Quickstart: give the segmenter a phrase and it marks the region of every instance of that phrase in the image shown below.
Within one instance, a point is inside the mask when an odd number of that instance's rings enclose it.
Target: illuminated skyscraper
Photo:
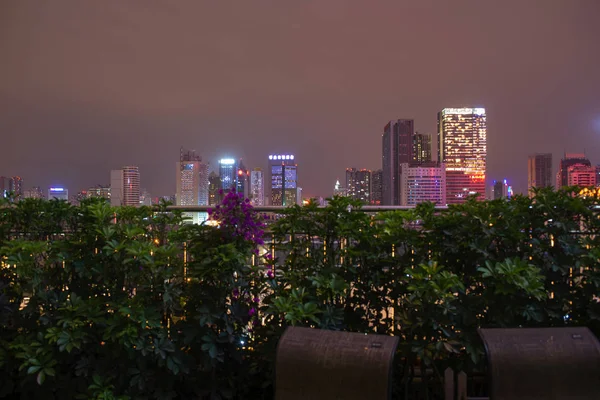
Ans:
[[[236,160],[229,158],[219,159],[219,175],[221,182],[221,189],[226,192],[230,191],[232,189],[237,189],[237,175],[238,171]]]
[[[265,202],[264,189],[264,175],[263,170],[259,168],[255,168],[251,173],[251,197],[250,195],[252,205],[259,206],[263,206]]]
[[[400,119],[395,121],[391,121],[384,127],[384,131],[382,137],[382,164],[383,176],[382,187],[382,205],[400,205],[400,200],[399,169],[401,163],[411,163],[413,159],[412,151],[413,147],[414,120],[410,119]]]
[[[110,200],[111,196],[111,190],[110,186],[105,186],[100,185],[93,187],[89,188],[86,192],[86,197],[89,198],[99,197],[105,199]]]
[[[412,142],[412,163],[424,163],[432,161],[431,156],[431,135],[417,133],[414,134]]]
[[[400,164],[400,181],[401,188],[400,205],[405,206],[415,206],[423,202],[432,202],[438,205],[446,205],[446,182],[445,169],[444,165],[436,162],[414,164],[404,163]]]
[[[209,201],[209,167],[208,163],[203,163],[201,157],[193,151],[184,151],[182,147],[180,154],[180,159],[176,166],[176,205],[187,206],[208,205]],[[186,213],[186,217],[191,218],[193,223],[199,223],[207,218],[205,213],[192,212],[194,213]]]
[[[545,153],[543,154],[533,154],[528,157],[528,189],[529,197],[533,197],[533,193],[532,188],[541,188],[553,186],[552,179],[552,153]]]
[[[270,205],[279,206],[290,206],[296,204],[298,200],[297,185],[297,166],[294,155],[269,155],[269,166],[268,171],[269,177],[268,182],[270,183],[269,188],[269,199]]]
[[[9,190],[13,193],[14,199],[19,199],[23,197],[23,181],[21,177],[17,176],[14,176],[10,179],[9,184]]]
[[[382,191],[383,171],[380,169],[372,172],[371,196],[371,204],[376,205],[382,205]]]
[[[129,206],[138,207],[140,204],[140,179],[139,168],[136,166],[126,166],[121,169],[111,171],[111,205],[116,206]]]
[[[564,158],[560,160],[559,170],[558,170],[556,178],[556,188],[559,189],[566,186],[570,186],[569,173],[569,167],[577,165],[590,167],[591,165],[590,160],[586,158],[585,154],[565,153]]]
[[[485,198],[486,159],[487,153],[487,134],[486,113],[484,108],[444,108],[438,115],[438,159],[446,165],[446,198],[447,204],[463,203],[469,195],[479,194],[481,199]]]
[[[348,196],[356,200],[360,200],[370,205],[371,200],[371,171],[366,169],[346,168],[346,188]]]

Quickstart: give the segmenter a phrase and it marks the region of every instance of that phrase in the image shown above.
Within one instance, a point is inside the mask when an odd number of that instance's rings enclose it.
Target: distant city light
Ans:
[[[269,160],[294,160],[294,155],[288,154],[283,154],[281,155],[270,155],[268,156]]]
[[[235,160],[234,159],[226,158],[228,159],[223,159],[219,160],[219,163],[222,164],[227,165],[231,165],[235,164]]]
[[[63,192],[65,191],[64,188],[58,187],[52,187],[51,186],[50,191],[55,192]]]

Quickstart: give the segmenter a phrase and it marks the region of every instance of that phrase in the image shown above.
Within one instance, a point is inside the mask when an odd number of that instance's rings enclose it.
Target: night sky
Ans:
[[[436,134],[436,113],[444,107],[485,106],[488,114],[488,180],[508,178],[519,192],[526,190],[528,153],[553,152],[555,166],[563,152],[586,152],[593,164],[600,163],[600,0],[484,0],[298,1],[157,1],[5,0],[0,2],[0,176],[21,175],[25,188],[63,184],[72,192],[109,181],[110,170],[126,165],[139,165],[142,185],[155,196],[175,193],[175,166],[181,146],[196,150],[215,168],[218,157],[241,157],[248,168],[266,167],[268,153],[295,153],[299,166],[299,180],[306,196],[331,196],[336,178],[343,179],[345,167],[381,168],[381,131],[389,119],[414,118],[417,131]]]

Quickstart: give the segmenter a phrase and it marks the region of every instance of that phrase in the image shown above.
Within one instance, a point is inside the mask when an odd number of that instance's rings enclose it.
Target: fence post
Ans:
[[[462,371],[458,374],[457,391],[457,400],[466,400],[467,398],[467,374],[463,371]]]
[[[455,397],[454,372],[449,366],[445,371],[444,374],[444,400],[455,400]]]

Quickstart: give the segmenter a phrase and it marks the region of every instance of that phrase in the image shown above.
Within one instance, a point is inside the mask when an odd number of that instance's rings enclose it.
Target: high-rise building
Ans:
[[[250,177],[251,185],[251,204],[255,206],[261,206],[265,205],[264,186],[264,174],[262,168],[255,168],[251,173]]]
[[[380,169],[372,172],[372,183],[371,188],[372,186],[371,197],[371,204],[376,205],[382,205],[382,200],[383,192],[382,194],[383,171]]]
[[[236,160],[229,158],[219,159],[219,175],[221,183],[221,189],[226,192],[230,191],[232,189],[237,189],[237,174],[238,170]]]
[[[511,193],[510,188],[506,179],[499,181],[495,180],[493,181],[492,190],[492,199],[494,200],[506,198],[510,198],[511,197]]]
[[[423,134],[416,132],[413,137],[412,146],[412,163],[424,163],[432,161],[431,156],[431,135]]]
[[[395,121],[391,121],[384,127],[384,131],[382,137],[382,167],[383,172],[382,191],[382,204],[387,205],[400,205],[400,200],[399,169],[401,163],[411,163],[413,159],[412,151],[413,147],[414,120],[410,119],[400,119]]]
[[[236,189],[237,193],[243,195],[244,198],[249,198],[250,194],[250,171],[246,168],[241,158],[238,163],[237,169],[236,180]]]
[[[212,171],[209,175],[209,190],[208,188],[209,196],[209,205],[214,206],[218,204],[221,200],[219,192],[221,189],[221,181],[219,176],[216,172]]]
[[[400,205],[405,206],[415,206],[423,202],[432,202],[438,205],[446,205],[446,184],[445,165],[435,162],[419,164],[400,163],[400,183],[401,187],[400,194]]]
[[[61,187],[50,187],[48,191],[48,197],[46,197],[50,200],[56,199],[57,200],[63,200],[68,202],[69,200],[68,189]]]
[[[366,169],[346,168],[346,188],[348,196],[356,200],[360,200],[370,205],[371,200],[371,171]]]
[[[569,186],[569,167],[576,165],[587,166],[591,166],[590,160],[586,158],[585,154],[565,153],[563,159],[560,160],[559,169],[556,176],[556,188],[559,189],[566,186]]]
[[[572,186],[589,187],[596,186],[596,168],[590,165],[580,164],[569,165],[567,172],[568,172],[568,186]]]
[[[109,186],[98,185],[94,187],[90,187],[86,192],[86,197],[89,198],[103,198],[107,200],[111,200],[111,190],[110,186]]]
[[[139,202],[140,206],[151,206],[152,204],[152,198],[150,192],[146,189],[141,189]]]
[[[446,165],[446,198],[447,204],[455,204],[464,202],[469,195],[478,194],[485,199],[486,160],[487,152],[487,132],[486,113],[484,108],[444,108],[438,115],[438,159]]]
[[[10,179],[6,177],[2,176],[0,176],[0,197],[4,197],[3,198],[7,197],[9,192],[10,192]]]
[[[46,198],[40,186],[35,186],[28,190],[25,190],[24,193],[23,197],[26,198],[38,199],[42,199]]]
[[[270,205],[279,206],[290,206],[298,203],[297,185],[298,181],[296,160],[294,155],[285,154],[283,155],[269,155],[269,166],[268,170],[269,178],[268,180],[269,198]]]
[[[180,160],[176,164],[176,205],[186,206],[209,205],[209,167],[208,163],[203,163],[201,157],[193,151],[185,151],[181,147],[180,154]],[[204,213],[195,212],[185,213],[185,217],[190,218],[192,222],[197,224],[205,220],[208,216]]]
[[[111,205],[116,206],[129,206],[138,207],[140,204],[140,177],[139,168],[136,166],[126,166],[121,169],[111,171]]]
[[[19,199],[23,197],[23,181],[21,177],[17,176],[14,176],[10,179],[9,184],[9,188],[10,192],[12,192],[14,200],[15,199]]]
[[[528,157],[528,189],[529,197],[533,197],[533,192],[532,188],[539,188],[550,187],[553,185],[552,180],[552,153],[541,153],[539,154],[533,154]]]

